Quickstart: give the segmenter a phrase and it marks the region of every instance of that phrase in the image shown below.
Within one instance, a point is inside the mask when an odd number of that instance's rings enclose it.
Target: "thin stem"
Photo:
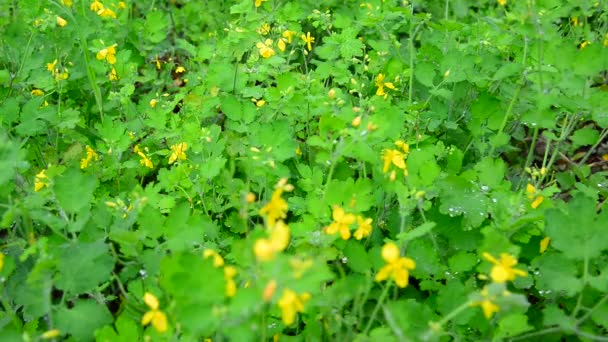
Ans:
[[[579,167],[584,164],[591,155],[595,150],[600,143],[608,136],[608,128],[607,128],[603,130],[601,135],[598,140],[587,152],[583,158],[579,161],[578,165]]]
[[[386,297],[392,284],[392,280],[389,280],[382,292],[374,309],[367,324],[365,329],[364,330],[363,335],[367,335],[374,321],[376,316]]]
[[[457,307],[445,316],[439,321],[435,322],[429,322],[430,328],[425,335],[426,337],[430,337],[433,333],[439,331],[443,325],[444,325],[465,310],[471,306],[472,301],[467,301]]]
[[[577,299],[576,305],[573,311],[572,312],[571,317],[576,317],[576,316],[580,310],[582,305],[583,293],[583,289],[582,289]],[[589,260],[588,256],[585,255],[584,261],[583,280],[583,286],[587,285],[588,280],[588,276]]]
[[[535,337],[553,333],[561,332],[561,328],[557,327],[551,327],[538,331],[524,334],[516,336],[510,339],[509,341],[517,341],[532,338],[530,337]]]
[[[600,300],[580,318],[576,321],[575,325],[577,326],[581,324],[587,319],[590,317],[593,312],[604,304],[608,299],[608,295],[606,295]]]
[[[496,136],[500,136],[504,131],[513,110],[514,105],[522,88],[524,84],[525,74],[525,70],[527,58],[528,42],[527,37],[524,37],[524,47],[522,65],[523,63],[524,71],[522,74],[519,83],[513,96],[510,102],[500,127],[496,135]],[[488,155],[492,156],[494,152],[496,145],[492,144]]]

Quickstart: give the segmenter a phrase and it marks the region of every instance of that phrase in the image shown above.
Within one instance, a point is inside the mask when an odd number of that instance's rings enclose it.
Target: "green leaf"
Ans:
[[[85,174],[78,170],[74,169],[68,169],[63,175],[56,177],[53,188],[58,202],[62,209],[69,213],[75,213],[88,206],[93,197],[93,194],[98,185],[97,178],[91,175]]]
[[[137,323],[128,317],[128,315],[123,313],[117,319],[114,325],[106,325],[101,329],[97,330],[95,335],[97,342],[112,342],[116,341],[121,342],[128,342],[140,340],[140,330]]]
[[[356,272],[363,273],[369,273],[371,266],[368,256],[362,244],[358,241],[349,240],[343,250],[344,255],[348,260],[347,264],[350,268]]]
[[[414,74],[417,80],[424,85],[428,87],[433,87],[433,80],[436,74],[436,72],[432,64],[425,63],[421,63],[416,66]]]
[[[400,241],[405,242],[407,241],[416,239],[425,235],[430,232],[436,226],[436,222],[425,222],[420,226],[406,232],[401,233],[397,235],[397,237]]]
[[[576,148],[582,146],[586,146],[595,144],[599,139],[599,133],[595,128],[588,127],[577,130],[569,137],[573,144],[573,147]]]
[[[53,317],[57,329],[66,334],[70,334],[75,340],[82,341],[88,341],[93,340],[95,330],[103,326],[112,322],[112,317],[105,305],[97,303],[93,300],[77,300],[70,309],[63,307],[58,310]]]
[[[546,233],[551,239],[551,243],[553,247],[563,252],[567,258],[582,260],[586,258],[593,258],[599,256],[604,250],[608,248],[608,236],[605,231],[604,227],[608,226],[608,210],[604,210],[600,215],[596,215],[595,210],[596,201],[579,193],[578,192],[569,203],[560,205],[560,209],[549,209],[546,213]]]
[[[532,265],[538,269],[538,274],[534,276],[536,280],[536,286],[539,290],[559,292],[562,291],[569,296],[573,296],[583,289],[583,283],[581,279],[577,277],[577,266],[575,262],[563,254],[551,253],[547,253],[533,260]]]
[[[543,309],[543,322],[545,326],[552,326],[556,325],[560,327],[563,331],[567,333],[572,332],[576,324],[576,319],[573,317],[568,315],[554,304],[550,305]]]
[[[511,314],[504,317],[499,321],[497,330],[494,336],[496,338],[502,338],[511,336],[515,336],[522,333],[534,328],[527,323],[527,317],[525,314],[515,313],[516,314]]]
[[[478,258],[475,254],[471,253],[463,252],[459,252],[451,257],[448,261],[449,266],[451,271],[455,273],[458,272],[466,272],[472,270],[477,263]]]
[[[59,272],[55,284],[58,288],[73,294],[83,293],[91,290],[103,282],[109,280],[110,275],[114,267],[114,260],[110,253],[106,244],[102,241],[91,243],[82,242],[68,245],[64,247],[59,256],[58,267]]]

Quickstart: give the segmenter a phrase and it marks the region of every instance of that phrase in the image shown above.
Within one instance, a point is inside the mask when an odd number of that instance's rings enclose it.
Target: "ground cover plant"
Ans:
[[[212,1],[21,0],[0,4],[0,341],[138,341],[268,341],[487,341],[491,340],[608,341],[608,143],[608,3],[604,1],[524,0],[366,1],[292,1],[270,0]]]

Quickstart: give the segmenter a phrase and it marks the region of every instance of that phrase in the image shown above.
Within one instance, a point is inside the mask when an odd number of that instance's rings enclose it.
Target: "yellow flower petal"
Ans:
[[[549,237],[544,237],[540,242],[540,252],[541,254],[545,252],[548,248],[549,244],[551,240],[551,238]]]
[[[149,307],[153,310],[157,310],[159,307],[159,302],[156,296],[149,292],[146,292],[144,295],[144,301],[148,307]]]

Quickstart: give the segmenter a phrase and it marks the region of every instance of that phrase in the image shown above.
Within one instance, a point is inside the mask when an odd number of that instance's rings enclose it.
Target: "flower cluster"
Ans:
[[[95,12],[98,16],[105,18],[117,18],[116,13],[112,10],[104,6],[100,1],[96,0],[94,0],[89,7],[91,11]],[[118,8],[122,9],[126,8],[126,3],[122,1],[118,3]]]
[[[526,193],[528,198],[531,202],[530,206],[534,209],[536,209],[544,200],[544,196],[536,194],[538,193],[538,192],[535,186],[529,183],[526,186]]]
[[[509,281],[513,281],[518,275],[523,277],[527,275],[525,271],[513,268],[517,263],[517,259],[511,255],[506,253],[502,253],[499,260],[490,254],[488,252],[483,253],[483,257],[494,265],[491,270],[490,277],[494,284],[504,284]],[[485,286],[480,292],[481,299],[471,302],[471,306],[479,306],[481,307],[485,317],[488,319],[492,317],[494,313],[498,312],[500,308],[495,302],[498,297],[497,295],[489,293],[488,286]],[[507,291],[503,291],[503,296],[507,296],[511,294]]]
[[[297,313],[301,313],[304,312],[304,306],[306,302],[311,298],[310,294],[306,292],[299,294],[287,288],[283,292],[281,297],[278,302],[278,305],[281,311],[282,315],[282,319],[285,325],[291,325],[295,320]]]
[[[169,159],[168,163],[171,164],[178,160],[186,160],[187,158],[186,154],[185,153],[189,145],[185,142],[180,142],[182,143],[175,144],[170,147],[170,148],[172,152],[169,158]]]
[[[60,69],[57,65],[58,61],[56,58],[52,63],[47,63],[47,69],[55,79],[57,81],[61,80],[65,80],[69,77],[69,73],[68,69],[64,67],[64,68]]]
[[[273,42],[271,39],[267,39],[263,42],[258,42],[256,45],[259,51],[260,56],[264,58],[269,58],[275,55],[276,53],[274,49],[272,48]]]
[[[408,174],[407,167],[405,161],[409,153],[409,145],[401,140],[397,140],[395,143],[396,146],[401,149],[386,149],[382,151],[383,167],[383,173],[387,173],[390,169],[389,179],[393,182],[396,178],[396,170],[393,168],[391,171],[391,164],[398,169],[403,170],[404,175],[407,176]]]
[[[401,257],[399,249],[396,244],[389,242],[383,246],[381,253],[382,257],[386,263],[386,265],[382,267],[376,275],[375,280],[379,282],[390,278],[394,280],[398,287],[405,288],[409,282],[409,270],[415,269],[416,265],[412,259],[405,257]]]
[[[83,158],[80,163],[80,168],[83,169],[87,168],[92,160],[98,160],[99,158],[98,154],[89,146],[87,144],[86,149],[86,157]]]
[[[278,41],[277,45],[280,51],[283,52],[286,50],[286,44],[290,44],[293,42],[293,38],[296,33],[295,31],[288,30],[284,30],[286,31],[282,32],[282,36]]]
[[[118,76],[114,64],[116,64],[116,49],[117,43],[107,47],[100,50],[96,55],[96,60],[104,60],[112,66],[109,76],[109,78],[112,82],[118,80]]]
[[[350,228],[353,223],[357,222],[357,228],[353,235],[358,241],[370,235],[372,230],[372,219],[361,216],[360,215],[356,216],[354,214],[346,213],[343,208],[342,208],[334,204],[332,214],[333,222],[324,229],[327,234],[332,235],[339,233],[343,240],[348,240],[351,236],[351,232]]]
[[[46,174],[46,169],[42,169],[35,177],[34,188],[35,192],[37,192],[48,185],[48,178]]]
[[[271,39],[266,39],[262,42],[255,43],[261,57],[265,58],[269,58],[277,54],[273,47],[274,41]],[[286,52],[287,44],[291,44],[296,33],[295,31],[285,30],[281,34],[277,42],[277,48],[282,52]],[[302,34],[301,37],[305,44],[308,51],[312,51],[312,44],[315,40],[315,38],[311,36],[310,32],[305,33],[307,34]],[[271,29],[268,24],[265,24],[256,31],[262,35],[267,35],[270,33]]]
[[[376,95],[380,96],[384,96],[386,98],[388,94],[386,93],[385,88],[392,89],[390,90],[395,90],[396,88],[392,82],[384,82],[385,78],[384,74],[381,73],[377,75],[375,82],[375,84],[377,88]]]
[[[133,149],[134,153],[137,153],[140,157],[140,163],[144,166],[152,169],[154,167],[153,163],[149,158],[139,147],[139,145],[136,145]]]
[[[226,265],[223,270],[224,272],[224,277],[226,284],[225,289],[225,293],[226,297],[233,297],[236,295],[237,287],[236,283],[234,279],[237,273],[237,269],[233,266]],[[213,266],[217,268],[224,266],[224,260],[220,254],[215,251],[211,249],[207,249],[203,251],[203,256],[205,259],[212,258]]]
[[[141,322],[144,326],[151,323],[155,330],[161,333],[167,332],[168,327],[166,314],[163,311],[159,310],[159,302],[156,296],[148,292],[144,293],[144,301],[146,305],[151,309],[144,314]]]
[[[283,192],[293,190],[293,186],[287,183],[287,178],[282,178],[275,186],[270,202],[260,209],[259,214],[264,216],[266,224],[266,230],[269,238],[261,238],[255,241],[254,246],[254,253],[259,261],[265,261],[272,260],[277,253],[286,249],[289,243],[290,237],[290,229],[283,221],[286,217],[288,207],[287,203],[282,197]]]

